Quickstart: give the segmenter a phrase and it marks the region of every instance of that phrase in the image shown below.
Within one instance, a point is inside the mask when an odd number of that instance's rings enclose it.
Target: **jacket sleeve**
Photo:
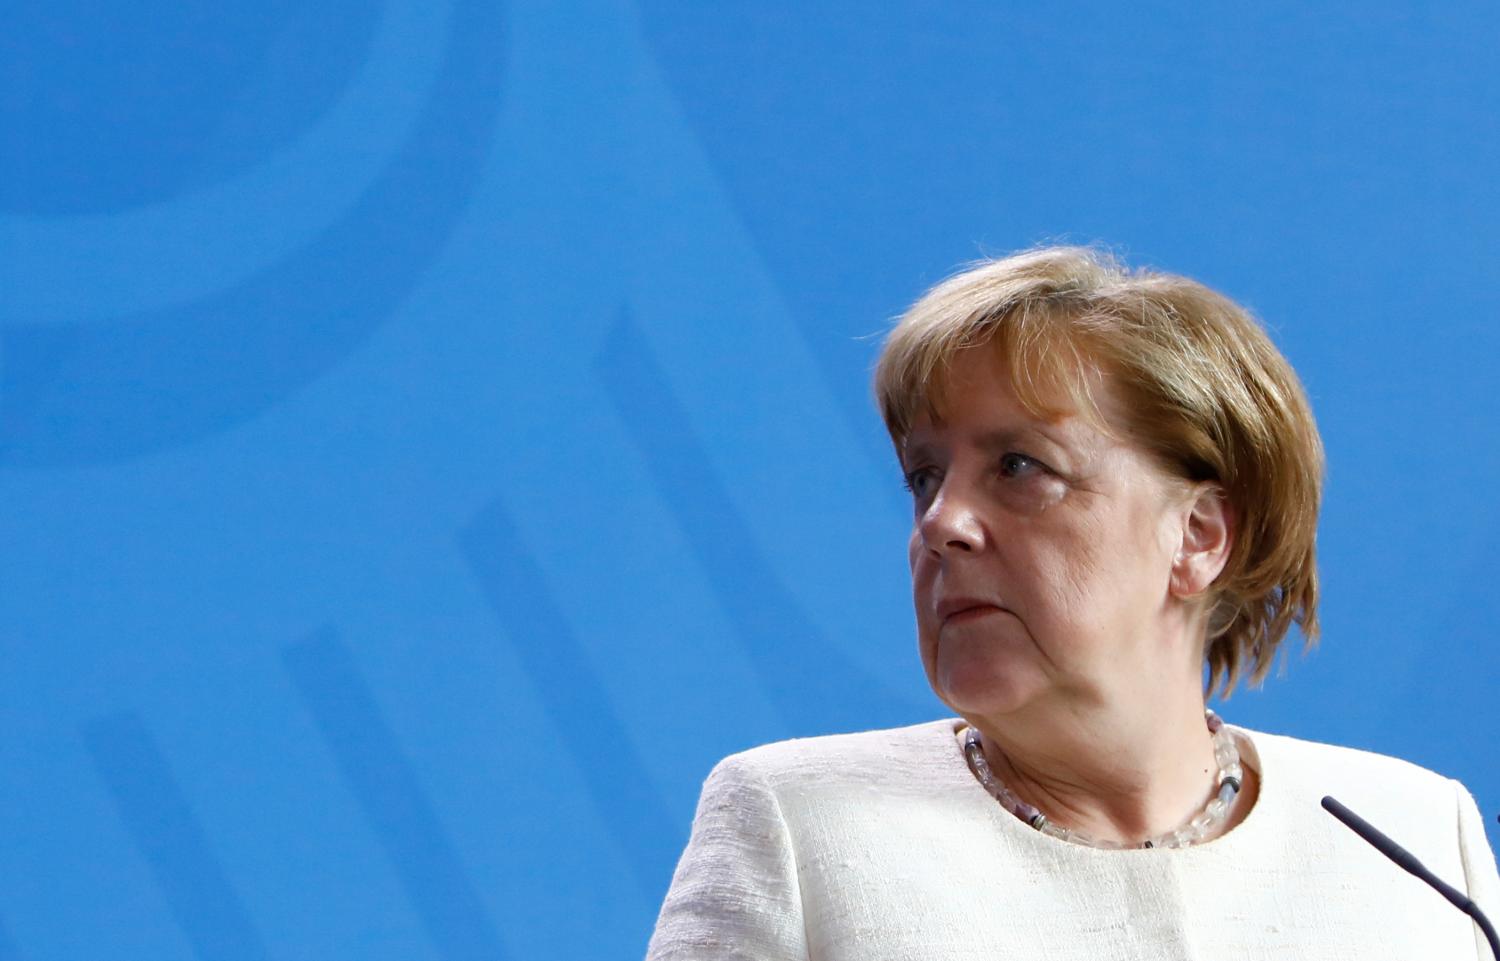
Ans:
[[[802,903],[794,852],[780,805],[765,779],[738,755],[718,763],[704,784],[688,844],[678,864],[647,952],[649,961],[808,961]]]
[[[1466,892],[1490,920],[1492,924],[1500,925],[1500,876],[1495,857],[1487,841],[1483,821],[1473,797],[1461,783],[1454,781],[1458,804],[1459,840],[1465,875]],[[1490,947],[1476,923],[1473,927],[1478,958],[1486,959],[1490,958]]]

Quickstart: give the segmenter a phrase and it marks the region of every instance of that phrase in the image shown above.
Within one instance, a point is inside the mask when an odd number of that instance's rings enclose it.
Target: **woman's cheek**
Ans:
[[[1064,499],[1068,491],[1067,482],[1052,474],[1039,474],[1035,476],[1015,480],[1003,487],[1001,497],[1008,510],[1023,516],[1034,516],[1042,513],[1053,507]]]

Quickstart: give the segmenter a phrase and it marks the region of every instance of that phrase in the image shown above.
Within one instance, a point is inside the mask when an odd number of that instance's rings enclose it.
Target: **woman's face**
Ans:
[[[1031,415],[1014,395],[1003,367],[986,348],[963,349],[948,368],[943,420],[919,417],[905,444],[902,461],[915,506],[910,558],[921,657],[931,685],[942,701],[966,717],[998,717],[1041,703],[1097,703],[1122,696],[1150,697],[1164,670],[1192,678],[1202,654],[1188,651],[1168,627],[1172,568],[1186,524],[1185,489],[1134,446],[1103,433],[1075,415],[1046,421]],[[1098,398],[1105,418],[1116,424],[1112,396]]]

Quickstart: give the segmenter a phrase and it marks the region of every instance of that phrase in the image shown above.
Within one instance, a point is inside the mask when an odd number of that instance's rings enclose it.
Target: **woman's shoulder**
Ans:
[[[1311,860],[1344,852],[1349,869],[1380,878],[1379,872],[1396,872],[1371,850],[1363,847],[1337,822],[1318,808],[1323,797],[1334,797],[1417,856],[1440,877],[1464,887],[1475,899],[1487,905],[1500,904],[1500,880],[1475,800],[1461,782],[1402,759],[1370,751],[1278,735],[1247,731],[1262,768],[1261,800],[1251,814],[1252,821],[1263,804],[1269,811],[1259,822],[1276,830],[1270,835],[1263,831],[1257,837],[1276,836]]]
[[[1458,781],[1407,760],[1369,750],[1262,732],[1247,731],[1260,762],[1262,780],[1266,787],[1282,795],[1296,794],[1316,801],[1329,794],[1373,820],[1378,816],[1401,819],[1420,818],[1443,820],[1454,815],[1468,792]]]
[[[715,767],[716,772],[732,771],[760,780],[775,788],[856,783],[867,787],[895,778],[907,781],[952,768],[958,749],[954,735],[956,719],[946,718],[907,726],[850,733],[793,738],[764,744],[727,756]]]
[[[1366,749],[1335,744],[1282,734],[1247,730],[1258,753],[1264,757],[1268,756],[1276,765],[1321,772],[1341,778],[1391,780],[1433,786],[1449,786],[1452,782],[1443,775],[1402,758]]]

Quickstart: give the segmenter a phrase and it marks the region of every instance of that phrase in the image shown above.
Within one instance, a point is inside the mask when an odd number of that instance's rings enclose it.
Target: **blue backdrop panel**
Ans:
[[[487,959],[639,957],[688,829],[701,779],[723,754],[777,738],[904,724],[940,715],[916,658],[904,561],[909,509],[867,390],[879,334],[913,297],[967,259],[1046,241],[1106,241],[1131,260],[1196,276],[1253,306],[1306,379],[1331,464],[1321,534],[1325,642],[1265,687],[1222,706],[1231,721],[1400,755],[1466,781],[1491,817],[1500,806],[1498,601],[1488,564],[1500,527],[1490,488],[1500,465],[1494,290],[1500,285],[1500,81],[1489,67],[1500,29],[1493,4],[1275,4],[1185,10],[1178,4],[689,4],[673,0],[268,2],[242,9],[15,0],[0,34],[0,616],[0,801],[0,959]]]

